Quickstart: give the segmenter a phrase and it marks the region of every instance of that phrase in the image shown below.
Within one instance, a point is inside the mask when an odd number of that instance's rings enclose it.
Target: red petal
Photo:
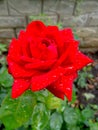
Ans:
[[[79,70],[88,64],[93,62],[93,60],[86,56],[82,53],[78,51],[76,55],[76,59],[74,59],[74,67],[78,70]]]
[[[24,66],[21,66],[13,62],[9,62],[9,70],[11,74],[12,74],[14,78],[18,78],[23,77],[21,78],[27,77],[31,77],[31,76],[36,74],[38,72],[34,70],[30,71],[32,70],[27,70],[22,67]]]
[[[31,56],[30,51],[29,44],[30,38],[27,36],[26,32],[22,30],[20,33],[19,37],[19,41],[21,46],[22,55],[21,53],[22,56],[28,56],[26,57]]]
[[[35,43],[35,41],[31,41],[29,45],[31,46],[29,46],[30,48],[31,53],[32,57],[36,58],[40,58],[41,57],[41,53],[39,48],[38,47],[39,44],[37,38]]]
[[[29,89],[30,83],[30,81],[29,80],[21,79],[15,79],[12,89],[12,98],[16,98],[20,96],[22,94],[28,89]]]
[[[43,70],[51,68],[51,67],[55,62],[56,60],[40,61],[39,59],[39,61],[33,60],[36,62],[26,64],[24,67],[28,69],[39,69]]]
[[[35,36],[39,36],[41,33],[46,27],[47,26],[43,25],[45,24],[40,21],[34,21],[30,23],[29,23],[27,27],[26,31],[30,36],[34,37]]]
[[[70,102],[72,99],[72,94],[73,80],[77,77],[73,75],[68,75],[70,76],[63,76],[61,81],[64,88],[64,93]],[[75,75],[76,75],[76,74],[75,73]]]
[[[58,54],[56,46],[52,45],[50,45],[49,47],[48,45],[48,50],[47,55],[48,53],[47,59],[56,59],[58,56]]]
[[[66,96],[70,102],[72,98],[72,89],[73,81],[76,77],[77,76],[76,73],[73,73],[73,75],[71,74],[72,75],[63,76],[57,80],[57,81],[52,84],[53,87],[50,89],[54,88],[53,89],[55,88],[57,92],[58,91],[60,93],[64,93],[62,94],[66,95]]]
[[[74,41],[74,36],[71,28],[67,28],[60,31],[60,33],[63,40],[64,38],[65,43],[68,42],[72,41],[73,39]]]
[[[73,57],[76,53],[74,54],[73,50],[74,51],[73,49],[75,48],[75,50],[76,50],[78,46],[78,42],[76,41],[71,41],[71,42],[68,46],[67,44],[67,49],[65,51],[57,61],[56,65],[54,66],[58,66],[62,64],[63,65],[67,65],[66,64],[70,65],[72,63]],[[64,64],[63,63],[64,61]]]
[[[62,50],[64,43],[62,37],[60,36],[60,32],[57,26],[48,26],[45,31],[46,32],[44,32],[46,37],[53,40],[56,46],[57,46],[58,53],[59,55],[62,51]]]
[[[63,101],[64,99],[64,93],[61,92],[57,90],[54,86],[51,85],[47,87],[48,90],[57,97],[62,99]]]
[[[13,38],[9,47],[9,50],[7,58],[8,62],[10,61],[8,60],[14,60],[12,61],[19,62],[20,61],[20,57],[21,53],[19,41],[14,38]]]
[[[32,91],[37,91],[42,89],[46,87],[57,80],[60,76],[66,74],[64,73],[68,74],[72,73],[74,71],[72,67],[65,67],[67,68],[58,67],[58,68],[51,70],[51,71],[39,76],[33,77],[32,78],[32,89],[31,87]]]

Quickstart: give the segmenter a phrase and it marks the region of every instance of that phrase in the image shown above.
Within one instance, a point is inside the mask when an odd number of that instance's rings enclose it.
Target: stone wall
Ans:
[[[98,0],[0,0],[0,42],[5,43],[9,43],[12,37],[17,37],[20,30],[21,29],[25,29],[25,26],[29,23],[31,19],[33,20],[37,19],[41,19],[42,20],[47,22],[45,23],[57,24],[61,25],[63,27],[72,27],[78,35],[80,38],[81,42],[80,46],[82,50],[87,51],[98,51]]]

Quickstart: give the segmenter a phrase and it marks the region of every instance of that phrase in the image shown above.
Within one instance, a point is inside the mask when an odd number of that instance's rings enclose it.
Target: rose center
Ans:
[[[51,44],[49,40],[47,39],[43,39],[42,42],[42,44],[45,44],[47,48],[50,44]]]

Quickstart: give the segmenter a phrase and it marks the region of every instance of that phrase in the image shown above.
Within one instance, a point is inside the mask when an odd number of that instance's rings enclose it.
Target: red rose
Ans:
[[[83,54],[78,50],[78,44],[79,42],[75,40],[71,29],[67,29],[59,30],[57,26],[46,26],[40,21],[33,21],[27,26],[26,31],[21,31],[18,39],[13,39],[10,45],[7,59],[9,68],[8,66],[9,73],[11,73],[14,79],[14,81],[12,89],[12,98],[16,98],[26,91],[27,89],[31,89],[34,93],[34,91],[38,91],[46,88],[56,96],[62,99],[64,99],[64,94],[68,99],[70,101],[72,97],[72,85],[74,80],[77,76],[77,71],[79,70],[89,63],[93,62],[92,60]]]

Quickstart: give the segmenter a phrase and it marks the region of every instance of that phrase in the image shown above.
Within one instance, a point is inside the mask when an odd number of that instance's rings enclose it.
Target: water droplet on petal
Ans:
[[[54,75],[52,76],[55,78],[58,76]]]

